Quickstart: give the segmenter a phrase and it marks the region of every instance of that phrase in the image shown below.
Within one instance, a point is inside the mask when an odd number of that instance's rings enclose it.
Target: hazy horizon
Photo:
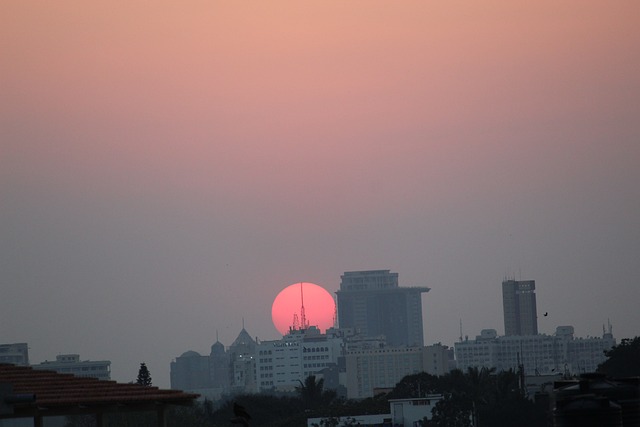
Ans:
[[[55,359],[56,354],[78,353],[82,359],[111,360],[113,380],[134,381],[140,362],[146,362],[156,385],[169,387],[169,362],[189,349],[207,354],[217,335],[228,346],[243,328],[264,341],[280,337],[271,321],[271,303],[281,289],[305,280],[335,293],[344,271],[386,269],[399,273],[400,286],[428,286],[432,290],[423,296],[425,343],[452,344],[462,332],[472,337],[487,327],[503,332],[501,281],[506,275],[536,281],[540,333],[553,333],[558,325],[573,325],[577,336],[598,336],[609,319],[616,339],[640,335],[640,28],[640,3],[586,1],[514,3],[499,1],[313,2],[273,1],[254,4],[197,0],[175,3],[115,2],[96,4],[73,0],[58,2],[7,0],[0,4],[0,332],[0,343],[28,342],[32,363]]]

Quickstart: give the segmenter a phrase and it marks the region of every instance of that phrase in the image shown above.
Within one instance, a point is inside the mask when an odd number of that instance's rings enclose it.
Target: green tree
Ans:
[[[605,374],[611,377],[621,377],[640,376],[640,337],[636,337],[632,339],[623,339],[619,345],[613,346],[611,350],[604,351],[608,359],[597,367],[597,371]]]
[[[396,398],[419,397],[425,396],[429,394],[437,393],[441,388],[441,383],[440,378],[424,372],[405,376],[394,388],[389,394],[388,398]]]
[[[428,425],[436,427],[472,427],[472,408],[470,407],[468,398],[464,397],[457,393],[452,394],[447,394],[442,400],[438,401],[432,411],[432,418]]]
[[[140,365],[140,366],[136,382],[136,384],[144,386],[152,386],[152,379],[149,371],[145,363],[143,361]]]

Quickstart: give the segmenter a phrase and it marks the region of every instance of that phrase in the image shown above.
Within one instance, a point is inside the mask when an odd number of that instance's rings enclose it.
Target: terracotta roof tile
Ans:
[[[112,381],[99,380],[94,378],[77,377],[70,374],[63,374],[52,371],[38,370],[28,367],[5,364],[0,364],[0,383],[11,383],[14,394],[36,394],[36,401],[32,406],[42,407],[106,405],[119,404],[143,404],[147,403],[182,404],[189,403],[198,397],[198,395],[177,390],[169,390],[143,386],[135,384],[123,384]]]

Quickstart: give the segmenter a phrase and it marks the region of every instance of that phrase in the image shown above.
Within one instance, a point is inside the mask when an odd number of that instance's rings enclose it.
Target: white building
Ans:
[[[490,329],[483,330],[475,340],[467,340],[454,344],[457,367],[463,371],[470,367],[479,367],[495,368],[499,371],[512,369],[517,370],[519,365],[523,366],[526,374],[530,375],[551,374],[560,372],[565,373],[582,373],[595,371],[598,365],[606,360],[604,353],[616,344],[611,332],[605,334],[600,338],[574,338],[573,334],[574,330],[572,326],[557,327],[555,335],[527,335],[497,336],[496,330]]]
[[[432,417],[432,411],[435,406],[443,397],[442,395],[430,395],[420,398],[396,399],[389,400],[390,408],[390,414],[362,415],[355,415],[340,417],[329,419],[320,417],[307,419],[307,427],[319,427],[325,425],[354,425],[376,427],[392,426],[397,427],[416,427],[421,426],[424,419],[430,420]]]
[[[343,354],[344,342],[343,337],[333,329],[329,329],[326,334],[321,334],[317,327],[312,326],[306,329],[292,330],[280,340],[264,341],[257,344],[255,357],[256,365],[256,380],[259,391],[274,390],[285,391],[294,389],[310,375],[318,375],[324,369],[338,364],[338,358]]]
[[[68,373],[80,377],[90,377],[97,378],[101,380],[110,380],[110,361],[81,361],[78,354],[65,354],[56,356],[56,361],[45,361],[39,364],[31,365],[33,369],[52,370],[61,373]]]
[[[423,347],[393,347],[383,346],[378,348],[358,349],[349,348],[345,357],[346,361],[347,397],[357,399],[372,397],[376,389],[391,389],[406,376],[423,372],[433,375],[443,375],[449,371],[449,355],[448,348],[440,344]]]
[[[28,347],[27,343],[14,343],[12,344],[0,344],[0,363],[5,363],[23,366],[29,366]]]

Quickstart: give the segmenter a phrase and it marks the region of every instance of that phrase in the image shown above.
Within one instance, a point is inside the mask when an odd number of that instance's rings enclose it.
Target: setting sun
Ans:
[[[335,302],[331,294],[322,287],[312,283],[306,282],[298,282],[287,287],[280,292],[276,297],[272,306],[272,319],[275,327],[283,336],[292,328],[304,328],[305,326],[316,326],[323,332],[328,328],[332,327],[334,322],[335,306]]]

